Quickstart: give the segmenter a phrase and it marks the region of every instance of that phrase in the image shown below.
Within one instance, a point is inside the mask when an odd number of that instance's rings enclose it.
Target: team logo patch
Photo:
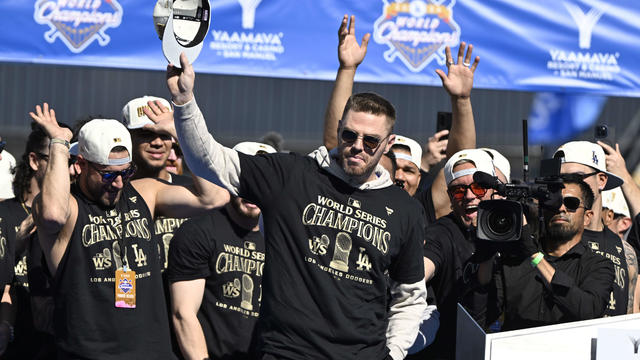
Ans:
[[[348,201],[348,205],[356,208],[360,208],[361,206],[361,202],[359,200],[351,198],[349,198]]]
[[[101,46],[106,46],[110,41],[110,36],[105,33],[109,28],[116,28],[121,24],[123,9],[117,0],[37,0],[34,6],[34,19],[38,24],[47,25],[51,28],[43,35],[46,41],[53,44],[57,37],[74,53],[80,53],[94,41],[98,41]]]
[[[129,197],[129,199],[132,203],[136,203],[137,201],[137,196],[132,196],[134,197]]]
[[[444,50],[447,45],[453,47],[459,45],[460,27],[453,19],[453,8],[456,0],[415,0],[411,1],[397,0],[383,0],[383,14],[374,22],[374,39],[378,44],[388,45],[389,49],[384,54],[385,61],[391,63],[398,57],[412,72],[419,72],[435,59],[441,65],[445,65],[445,55]]]
[[[126,294],[127,293],[133,288],[133,285],[131,281],[127,279],[121,279],[119,282],[118,287],[122,292]]]
[[[589,241],[588,243],[589,247],[593,250],[599,250],[599,245],[598,243]]]
[[[386,209],[388,215],[391,215],[394,211],[394,210],[390,208],[385,206],[385,210]]]

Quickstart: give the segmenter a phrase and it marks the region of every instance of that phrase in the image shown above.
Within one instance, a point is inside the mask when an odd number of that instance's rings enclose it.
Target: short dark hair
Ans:
[[[581,191],[581,199],[586,209],[591,209],[595,200],[593,192],[588,184],[578,175],[567,174],[562,177],[564,184],[574,184],[578,185]]]
[[[396,111],[394,107],[390,102],[380,95],[368,92],[369,93],[360,93],[354,94],[348,99],[343,112],[342,118],[343,120],[349,111],[370,113],[376,115],[385,115],[390,129],[392,129],[395,123],[396,117]]]

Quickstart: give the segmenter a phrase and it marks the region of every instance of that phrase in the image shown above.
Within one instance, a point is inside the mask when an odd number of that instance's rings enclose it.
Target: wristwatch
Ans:
[[[63,139],[55,138],[51,138],[49,147],[50,146],[57,143],[57,144],[61,144],[65,146],[68,150],[70,147],[70,145],[69,141]]]

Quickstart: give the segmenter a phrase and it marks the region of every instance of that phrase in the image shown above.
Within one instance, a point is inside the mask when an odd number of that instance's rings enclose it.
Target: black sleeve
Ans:
[[[212,241],[209,234],[201,227],[202,219],[207,219],[213,227],[213,220],[209,215],[204,218],[197,218],[186,221],[181,227],[177,229],[170,243],[167,274],[169,282],[184,281],[206,278],[210,275],[209,260],[212,255],[213,250]]]
[[[11,237],[7,227],[7,226],[0,226],[0,283],[1,287],[0,291],[4,291],[4,285],[10,284],[12,282],[14,275],[15,256],[14,252],[15,240],[15,236]],[[9,223],[5,222],[3,223],[7,224]]]
[[[392,279],[398,282],[408,284],[416,283],[424,278],[424,261],[420,251],[423,245],[424,237],[424,223],[422,219],[423,215],[421,211],[412,213],[414,214],[418,213],[420,217],[413,217],[414,220],[409,223],[405,241],[399,253],[394,260],[391,268],[389,274]]]
[[[628,234],[627,241],[634,249],[636,253],[636,257],[640,259],[640,213],[633,218],[633,222]]]
[[[279,194],[284,190],[287,181],[297,173],[304,170],[302,165],[304,161],[302,156],[294,154],[284,154],[280,153],[272,154],[262,154],[254,156],[250,156],[242,153],[238,153],[241,171],[240,176],[240,185],[238,190],[239,196],[261,207]]]
[[[451,242],[452,244],[451,234],[445,226],[441,222],[427,227],[426,231],[425,242],[423,250],[423,255],[434,263],[436,269],[435,273],[437,274],[440,267],[444,264],[450,261],[453,261],[449,255],[451,254]]]
[[[600,317],[604,314],[615,277],[612,262],[605,258],[596,254],[592,254],[589,264],[583,269],[588,276],[578,285],[574,279],[564,272],[560,270],[556,270],[551,282],[548,284],[544,281],[545,287],[549,290],[554,302],[562,308],[564,313],[569,314],[576,320],[585,320]]]

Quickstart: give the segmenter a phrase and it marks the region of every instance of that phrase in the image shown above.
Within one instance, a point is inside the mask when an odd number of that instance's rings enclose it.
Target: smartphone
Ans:
[[[451,129],[452,121],[452,113],[450,112],[438,112],[437,115],[436,129],[436,133],[441,131],[444,130],[449,130]],[[449,139],[447,134],[446,136],[442,137],[441,140]]]
[[[615,128],[606,124],[597,124],[594,128],[594,141],[601,141],[615,148],[615,141],[616,143],[615,134]]]

